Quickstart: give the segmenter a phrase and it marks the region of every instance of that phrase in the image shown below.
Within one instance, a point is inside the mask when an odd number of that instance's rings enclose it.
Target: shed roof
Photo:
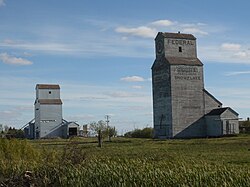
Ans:
[[[38,103],[48,105],[61,105],[62,103],[61,99],[40,99],[39,98]]]
[[[203,63],[197,58],[191,58],[175,57],[167,57],[169,58],[162,57],[160,60],[156,59],[153,64],[151,68],[152,69],[154,69],[159,64],[163,64],[161,63],[165,64],[163,63],[170,65],[182,65],[199,66],[203,66]]]
[[[221,115],[223,113],[227,110],[229,110],[233,113],[238,116],[239,114],[235,111],[229,107],[223,107],[225,108],[220,108],[214,109],[207,114],[205,115],[212,116],[217,115]]]
[[[210,93],[205,89],[203,89],[203,92],[206,94],[215,101],[219,104],[221,105],[223,104]]]
[[[158,33],[156,37],[157,39],[158,35],[161,35],[166,38],[170,38],[181,39],[185,39],[196,40],[196,39],[192,34],[178,33],[180,32],[176,33],[162,32],[158,32]]]
[[[203,63],[197,58],[191,58],[175,57],[170,57],[166,58],[167,62],[172,65],[190,65],[203,66]]]
[[[37,83],[36,88],[41,89],[60,89],[60,86],[57,84],[38,84]]]

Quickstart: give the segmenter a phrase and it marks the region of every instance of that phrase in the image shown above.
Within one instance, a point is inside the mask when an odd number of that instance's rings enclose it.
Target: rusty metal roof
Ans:
[[[190,65],[203,66],[203,63],[197,58],[190,58],[174,57],[169,57],[165,59],[168,61],[167,62],[172,65]]]
[[[39,99],[37,102],[41,104],[52,105],[61,105],[62,103],[61,99]]]
[[[41,89],[60,89],[60,86],[56,84],[38,84],[37,83],[36,88]]]
[[[185,39],[196,40],[196,38],[191,34],[177,33],[162,32],[159,32],[158,35],[161,35],[166,38],[170,38],[181,39]]]

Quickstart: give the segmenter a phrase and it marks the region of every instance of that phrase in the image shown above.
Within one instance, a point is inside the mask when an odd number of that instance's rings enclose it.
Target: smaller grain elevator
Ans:
[[[35,106],[35,123],[34,128],[35,126],[34,133],[35,139],[39,138],[60,137],[61,137],[62,131],[61,133],[61,128],[63,120],[62,115],[62,102],[60,98],[60,89],[59,85],[47,84],[37,84],[36,87],[36,99],[34,104]]]
[[[60,98],[60,86],[56,84],[37,84],[35,90],[36,88],[36,97],[34,105],[35,114],[35,118],[23,126],[25,133],[25,137],[30,139],[51,138],[68,138],[74,136],[79,136],[80,125],[73,121],[68,121],[63,119],[62,112],[62,101]]]

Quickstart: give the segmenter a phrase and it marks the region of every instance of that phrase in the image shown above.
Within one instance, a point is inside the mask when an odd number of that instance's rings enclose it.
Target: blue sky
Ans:
[[[204,64],[205,87],[209,91],[226,106],[230,106],[239,113],[242,118],[250,117],[250,90],[249,86],[250,74],[250,51],[249,22],[250,13],[248,9],[250,4],[247,0],[238,1],[215,1],[181,0],[177,1],[159,0],[152,1],[146,0],[127,1],[115,0],[76,0],[72,1],[60,0],[45,0],[41,1],[27,0],[0,0],[0,123],[19,128],[34,117],[33,105],[35,97],[35,85],[39,83],[60,84],[63,103],[63,115],[66,120],[72,120],[82,124],[103,119],[108,113],[111,117],[111,125],[115,125],[121,133],[137,128],[152,126],[152,111],[151,66],[155,58],[154,49],[154,38],[157,32],[182,32],[194,34],[197,38],[198,50],[198,56]]]

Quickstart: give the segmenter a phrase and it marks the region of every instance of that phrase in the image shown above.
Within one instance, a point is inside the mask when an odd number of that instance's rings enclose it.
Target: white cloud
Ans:
[[[124,27],[119,27],[115,29],[116,32],[121,33],[129,34],[130,35],[137,36],[145,38],[154,38],[156,36],[157,32],[157,30],[156,29],[145,26],[141,26],[139,27],[132,28]]]
[[[18,65],[29,65],[34,64],[30,61],[25,59],[12,56],[6,53],[0,53],[0,59],[3,63],[7,64]]]
[[[246,64],[250,64],[250,55],[248,51],[246,50],[248,46],[240,47],[243,48],[239,51],[233,50],[222,50],[221,45],[217,46],[215,45],[213,46],[202,46],[198,48],[199,54],[200,59],[203,61],[217,62],[224,63],[229,63]]]
[[[213,87],[209,89],[209,90],[213,92],[218,99],[222,102],[224,106],[229,106],[231,107],[238,112],[239,112],[241,117],[244,117],[249,116],[249,112],[250,99],[250,95],[249,97],[250,90],[249,88],[233,87]]]
[[[91,114],[78,114],[74,115],[68,116],[67,115],[66,120],[74,121],[78,122],[79,121],[88,121],[96,119],[95,118],[95,116]]]
[[[198,23],[200,22],[196,23],[183,23],[179,25],[184,28],[195,27],[200,27],[208,25],[204,23]]]
[[[205,53],[201,55],[207,60],[210,60],[219,62],[232,63],[245,63],[249,64],[250,62],[250,54],[248,50],[248,46],[244,46],[240,44],[236,43],[223,43],[219,46],[200,47],[199,50],[202,54],[203,52]]]
[[[185,33],[190,33],[196,35],[208,35],[208,33],[204,31],[203,31],[200,29],[196,27],[191,27],[187,28],[184,28],[183,31]]]
[[[207,27],[207,25],[203,23],[178,23],[177,21],[173,21],[165,19],[166,20],[162,19],[163,20],[157,20],[150,23],[145,24],[144,26],[136,27],[128,28],[130,27],[119,27],[115,29],[116,32],[130,35],[143,37],[146,38],[154,38],[156,35],[159,27],[168,27],[168,31],[170,32],[173,31],[175,32],[179,30],[185,33],[189,33],[202,36],[208,35],[208,32],[204,31],[204,27]]]
[[[4,42],[2,43],[7,44],[15,44],[16,42],[10,39],[6,39],[2,41]]]
[[[125,36],[121,38],[123,41],[129,40],[127,39],[129,38]]]
[[[3,43],[0,43],[0,46],[5,47],[10,47],[20,49],[28,50],[45,51],[52,51],[63,52],[67,52],[75,50],[71,45],[67,45],[59,43],[36,43],[20,42],[16,42],[12,40],[4,40]]]
[[[158,26],[167,27],[175,24],[176,23],[169,20],[158,20],[151,23],[151,24],[155,26]]]
[[[23,52],[23,55],[27,57],[31,57],[32,55],[32,54],[27,52]]]
[[[79,84],[72,86],[72,84],[66,84],[62,83],[64,84],[60,84],[63,89],[64,87],[64,93],[63,91],[62,96],[63,100],[67,99],[67,103],[72,103],[72,105],[70,104],[70,107],[74,106],[81,107],[84,105],[88,108],[90,108],[90,106],[96,107],[99,109],[98,110],[103,107],[103,108],[107,108],[107,105],[113,105],[117,104],[117,106],[125,105],[129,105],[131,101],[131,103],[142,103],[146,104],[151,101],[151,97],[150,92],[145,91],[133,90],[122,87],[115,87],[97,86],[93,86],[79,85]],[[88,98],[93,96],[93,100],[87,100],[81,98]],[[96,100],[95,98],[100,98]],[[84,90],[85,91],[80,91],[80,90]],[[66,106],[66,102],[65,100],[65,104]],[[88,105],[85,104],[88,103]],[[75,91],[78,90],[77,92]]]
[[[135,85],[133,86],[132,87],[132,88],[137,89],[142,89],[144,87],[139,85]]]
[[[198,26],[206,26],[208,24],[202,23],[197,23]]]
[[[10,118],[15,118],[20,117],[21,114],[16,111],[6,110],[4,111],[0,111],[0,117],[3,118],[7,118],[5,119]]]
[[[5,6],[5,0],[0,0],[0,7],[3,6]]]
[[[240,58],[244,59],[248,58],[248,54],[247,53],[243,51],[240,51],[236,53],[232,56],[236,58]]]
[[[35,53],[58,54],[80,56],[117,56],[136,57],[151,58],[153,55],[153,46],[146,40],[133,40],[129,41],[127,36],[123,37],[122,36],[122,40],[127,42],[122,42],[116,36],[106,37],[101,37],[97,42],[96,40],[96,45],[93,45],[94,38],[90,34],[89,37],[84,39],[75,41],[73,40],[67,43],[63,42],[45,43],[41,42],[19,41],[15,41],[7,39],[0,43],[0,48],[24,50],[31,54]],[[135,50],[139,48],[141,50]]]
[[[228,76],[233,76],[246,74],[250,74],[250,71],[238,71],[234,72],[229,72],[224,75]]]
[[[152,119],[150,116],[147,118],[138,119],[141,113],[150,112],[152,108],[151,92],[144,90],[134,90],[125,86],[119,85],[121,86],[86,85],[77,81],[75,82],[68,82],[64,80],[59,80],[56,83],[60,84],[61,88],[61,98],[63,102],[64,119],[69,120],[76,121],[80,124],[84,124],[90,121],[97,121],[104,118],[104,114],[108,114],[114,116],[111,121],[119,120],[119,125],[114,123],[118,129],[129,128],[134,128],[125,124],[125,121],[136,116],[133,120],[138,121],[138,125],[148,124],[146,122]],[[20,127],[29,121],[34,118],[33,107],[35,96],[34,86],[38,83],[44,82],[55,83],[45,78],[40,79],[40,78],[30,76],[27,78],[7,76],[3,75],[0,79],[0,85],[1,89],[0,96],[0,119],[2,119],[1,123],[17,127]],[[133,106],[136,105],[145,107],[145,110],[131,111],[123,111],[125,107]],[[6,119],[2,117],[6,115]],[[19,110],[20,114],[14,112],[18,112]]]
[[[93,101],[99,100],[103,100],[107,98],[99,96],[95,95],[97,96],[89,95],[90,96],[85,95],[87,96],[79,97],[79,100],[84,101],[92,101],[95,100]]]
[[[225,50],[236,51],[240,50],[241,46],[240,44],[230,43],[224,43],[221,45],[221,49]]]
[[[142,82],[146,80],[142,77],[138,76],[126,76],[128,77],[124,77],[120,79],[121,81],[130,82]]]
[[[19,39],[15,40],[12,38],[7,38],[0,43],[0,47],[4,49],[15,49],[27,51],[29,53],[34,54],[43,53],[55,55],[61,54],[65,55],[84,56],[118,56],[135,57],[152,58],[154,55],[152,40],[157,34],[159,26],[167,26],[169,32],[175,32],[179,30],[181,31],[186,28],[176,21],[175,20],[159,19],[140,25],[130,26],[132,25],[121,25],[119,28],[117,23],[109,23],[98,20],[97,23],[102,22],[99,24],[94,24],[95,27],[98,27],[95,32],[91,31],[87,31],[83,35],[82,30],[70,28],[47,26],[34,29],[30,29],[36,37],[36,41],[24,41]],[[203,31],[205,26],[198,23],[189,24],[189,27],[199,28],[199,33],[196,29],[196,33],[205,34]],[[104,31],[100,31],[99,28],[108,24],[108,29]],[[131,35],[141,39],[131,39]],[[100,36],[96,41],[96,35]],[[92,23],[88,22],[85,24],[93,24]],[[44,38],[46,38],[46,43],[44,39]],[[116,34],[113,33],[115,30]]]
[[[135,93],[128,92],[122,91],[116,91],[112,92],[108,92],[104,93],[104,94],[113,98],[126,98],[135,97],[139,97],[139,95]]]

